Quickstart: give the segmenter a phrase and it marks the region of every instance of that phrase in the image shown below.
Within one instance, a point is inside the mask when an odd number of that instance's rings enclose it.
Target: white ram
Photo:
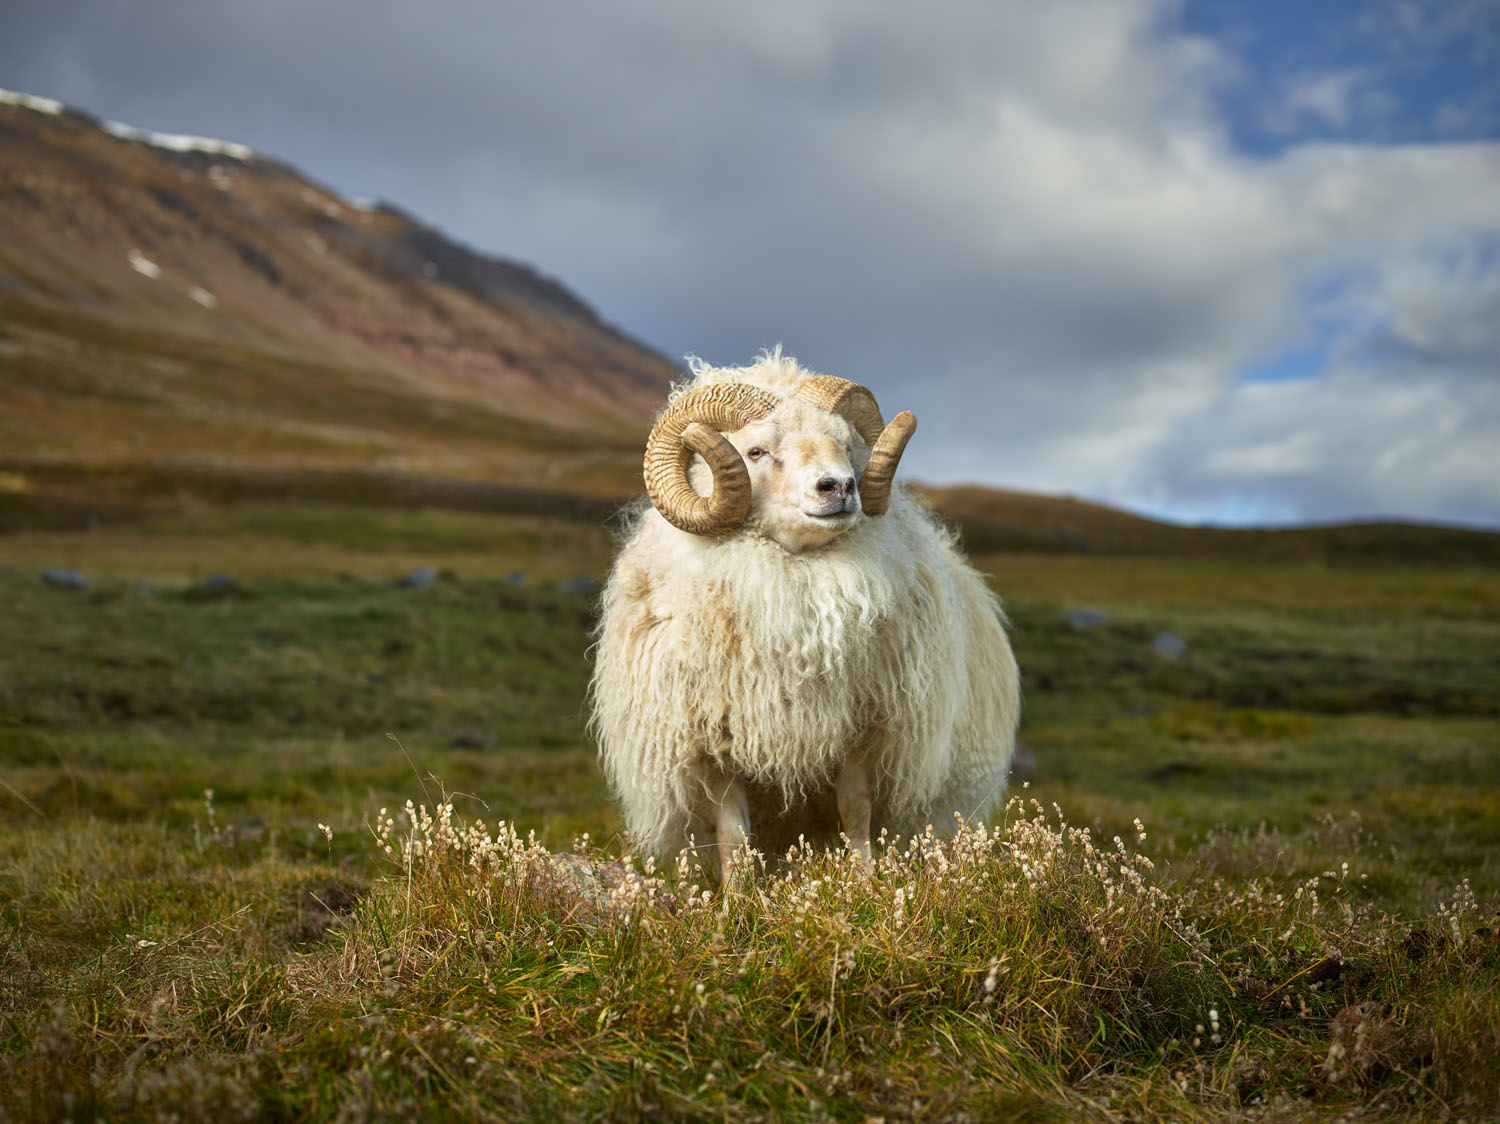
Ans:
[[[628,830],[657,855],[670,855],[693,840],[727,851],[747,842],[775,855],[804,837],[816,846],[834,843],[841,828],[851,848],[869,857],[872,832],[952,831],[954,813],[982,818],[1004,792],[1019,710],[1018,675],[998,602],[937,520],[891,483],[916,418],[905,412],[886,425],[870,392],[857,384],[808,372],[776,350],[745,369],[696,365],[694,381],[676,390],[648,440],[644,475],[653,504],[638,511],[605,589],[592,688],[592,722],[606,774],[622,800]]]

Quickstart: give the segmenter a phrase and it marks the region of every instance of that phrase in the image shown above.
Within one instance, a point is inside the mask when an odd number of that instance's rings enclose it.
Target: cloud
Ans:
[[[1390,131],[1401,108],[1399,100],[1385,87],[1383,77],[1370,67],[1355,66],[1329,70],[1318,69],[1287,75],[1280,80],[1278,99],[1263,109],[1261,121],[1267,132],[1284,137],[1322,136],[1347,137],[1356,132],[1379,134]]]
[[[1359,68],[1348,69],[1300,76],[1289,83],[1285,96],[1286,109],[1292,118],[1302,114],[1310,114],[1338,130],[1349,125],[1353,112],[1352,102],[1359,89],[1369,81],[1369,73]]]
[[[1447,520],[1490,524],[1500,499],[1500,480],[1495,471],[1495,434],[1500,431],[1500,388],[1492,381],[1466,393],[1459,382],[1412,377],[1410,369],[1388,368],[1342,369],[1302,382],[1243,384],[1230,389],[1205,417],[1188,421],[1152,454],[1159,462],[1155,475],[1164,485],[1157,502],[1183,516],[1213,516],[1225,498],[1280,497],[1280,518],[1335,513],[1340,518],[1370,518],[1409,515],[1428,504],[1433,490],[1440,489],[1447,499]]]
[[[1187,33],[1167,0],[1063,0],[1047,5],[970,0],[926,9],[889,1],[730,5],[572,0],[538,6],[458,0],[418,7],[387,0],[184,4],[71,0],[0,34],[5,82],[150,127],[227,137],[285,157],[347,191],[386,196],[486,249],[532,261],[578,288],[611,318],[670,353],[735,363],[778,341],[815,368],[868,381],[889,409],[915,408],[924,426],[907,459],[914,474],[1080,493],[1180,516],[1328,517],[1371,512],[1500,522],[1500,506],[1470,445],[1493,418],[1492,312],[1500,146],[1485,142],[1390,145],[1291,142],[1271,155],[1241,149],[1224,105],[1250,69],[1231,43]],[[1295,112],[1332,127],[1377,109],[1378,76],[1356,64],[1303,57],[1282,96]],[[1330,340],[1313,378],[1282,385],[1245,384],[1244,372],[1311,334]],[[1380,34],[1433,37],[1431,13],[1407,27],[1389,14]]]
[[[1382,324],[1379,341],[1388,345],[1398,359],[1420,370],[1468,375],[1494,381],[1500,361],[1500,245],[1493,242],[1486,246],[1465,245],[1445,253],[1438,251],[1390,264],[1380,278],[1379,287],[1369,296],[1369,316]]]

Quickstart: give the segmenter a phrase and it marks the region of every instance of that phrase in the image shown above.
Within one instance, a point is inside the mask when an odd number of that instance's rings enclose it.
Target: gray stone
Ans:
[[[1158,655],[1166,659],[1179,660],[1186,656],[1188,649],[1186,643],[1177,635],[1168,631],[1163,631],[1155,636],[1152,642],[1152,650]]]
[[[398,580],[398,586],[405,588],[422,588],[436,581],[438,577],[438,571],[432,567],[419,567]]]
[[[599,587],[599,582],[595,578],[588,576],[581,576],[558,582],[555,587],[557,593],[575,595],[586,595],[594,593]]]
[[[1108,614],[1101,611],[1082,609],[1076,609],[1065,612],[1065,620],[1076,631],[1087,631],[1108,625],[1110,619]]]
[[[54,587],[78,590],[84,590],[88,589],[88,583],[84,576],[77,571],[65,569],[49,569],[40,574],[43,582]]]
[[[524,571],[516,570],[507,574],[504,580],[508,584],[514,586],[523,586],[527,580]]]
[[[249,596],[236,577],[227,573],[215,573],[204,580],[184,590],[182,596],[187,600],[195,602],[207,602],[235,598],[241,598]]]

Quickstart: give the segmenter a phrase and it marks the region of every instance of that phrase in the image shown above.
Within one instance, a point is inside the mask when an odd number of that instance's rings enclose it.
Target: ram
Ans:
[[[1011,759],[1019,707],[1018,675],[998,601],[934,517],[892,482],[917,421],[907,412],[885,424],[872,393],[858,384],[808,372],[777,349],[745,368],[694,367],[695,379],[674,391],[648,439],[644,474],[651,503],[636,512],[604,592],[592,687],[592,723],[606,774],[621,800],[629,832],[662,857],[694,843],[726,854],[747,843],[772,856],[803,840],[815,846],[835,844],[841,830],[851,849],[869,858],[872,833],[951,832],[955,814],[982,818],[1002,795]]]

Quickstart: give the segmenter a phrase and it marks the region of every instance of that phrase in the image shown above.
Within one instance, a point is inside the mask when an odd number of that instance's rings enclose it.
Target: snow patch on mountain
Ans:
[[[106,132],[116,137],[178,152],[201,152],[246,161],[253,159],[255,155],[252,149],[242,144],[217,139],[184,134],[163,133],[113,121],[105,121],[99,126]],[[16,106],[55,116],[67,111],[65,104],[57,100],[0,88],[0,104]]]
[[[56,100],[23,93],[0,88],[0,104],[4,104],[22,107],[50,115],[60,115],[65,109],[64,103]]]
[[[151,279],[159,279],[161,272],[160,266],[146,257],[137,249],[131,249],[127,255],[128,262],[135,271]]]
[[[192,135],[164,133],[112,121],[105,121],[101,127],[108,133],[119,138],[179,152],[201,152],[246,161],[255,158],[253,150],[242,144]]]

